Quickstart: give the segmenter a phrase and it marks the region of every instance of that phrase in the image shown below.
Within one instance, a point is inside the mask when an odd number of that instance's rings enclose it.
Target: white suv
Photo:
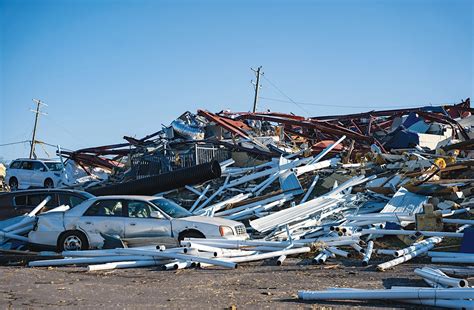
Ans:
[[[25,189],[32,187],[38,187],[53,188],[57,186],[62,178],[63,167],[60,161],[33,159],[17,159],[11,163],[7,170],[5,180],[12,190]]]

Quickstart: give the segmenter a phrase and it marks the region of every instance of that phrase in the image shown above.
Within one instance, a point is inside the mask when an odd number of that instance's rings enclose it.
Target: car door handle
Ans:
[[[130,223],[130,226],[136,226],[136,223]]]
[[[90,225],[93,223],[91,222],[85,222],[85,224]]]

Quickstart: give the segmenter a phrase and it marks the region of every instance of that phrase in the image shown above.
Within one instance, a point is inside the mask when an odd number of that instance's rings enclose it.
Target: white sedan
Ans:
[[[68,250],[81,250],[99,248],[103,247],[104,239],[101,234],[105,234],[119,237],[122,241],[130,246],[135,246],[147,244],[170,244],[177,245],[178,241],[188,237],[202,238],[249,239],[244,225],[236,221],[215,217],[194,216],[188,211],[170,200],[152,196],[104,196],[90,199],[71,209],[64,212],[53,212],[40,215],[36,226],[29,234],[29,242],[36,246],[54,248],[59,251]]]

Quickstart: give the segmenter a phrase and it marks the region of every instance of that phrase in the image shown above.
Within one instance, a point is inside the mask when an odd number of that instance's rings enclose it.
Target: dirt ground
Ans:
[[[131,309],[165,308],[180,309],[229,309],[234,306],[238,309],[260,309],[264,308],[279,309],[379,309],[402,309],[410,306],[380,301],[360,302],[347,301],[339,302],[303,302],[297,299],[297,290],[319,290],[331,287],[388,288],[393,285],[406,286],[425,286],[424,282],[413,273],[413,269],[425,264],[407,262],[388,272],[377,272],[374,265],[363,268],[358,260],[348,260],[326,265],[311,265],[308,260],[294,259],[287,259],[283,266],[276,266],[272,260],[264,263],[242,264],[236,271],[216,267],[211,269],[191,269],[172,271],[161,271],[157,267],[94,272],[86,272],[80,267],[39,268],[17,267],[0,267],[0,309],[35,308],[55,308],[108,309],[114,308]]]

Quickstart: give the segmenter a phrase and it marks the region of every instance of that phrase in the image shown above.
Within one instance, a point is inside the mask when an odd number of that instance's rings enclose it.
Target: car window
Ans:
[[[33,168],[33,163],[29,161],[23,161],[21,165],[21,169],[30,170],[34,169]]]
[[[90,208],[89,206],[88,210],[84,213],[84,216],[122,216],[122,201],[118,200],[103,200],[95,202]]]
[[[15,161],[11,163],[10,168],[11,169],[19,169],[21,165],[21,161]]]
[[[193,215],[187,210],[175,203],[167,199],[155,199],[151,201],[154,205],[158,206],[159,209],[170,216],[174,218],[181,218],[191,216]]]
[[[15,206],[22,207],[27,205],[27,198],[26,200],[27,196],[25,195],[22,195],[14,197],[14,202]]]
[[[154,211],[158,211],[153,209],[150,205],[145,202],[141,201],[129,201],[128,204],[128,215],[129,217],[140,218],[150,218],[151,216],[151,212]]]
[[[53,192],[53,194],[31,194],[27,196],[27,205],[30,206],[34,207],[40,204],[47,196],[51,196],[51,198],[46,205],[48,207],[53,208],[58,206],[56,198],[56,196]]]
[[[65,194],[59,194],[59,199],[60,205],[67,205],[71,207],[71,208],[76,206],[81,203],[86,199],[81,197]]]
[[[40,171],[46,171],[46,167],[40,162],[33,162],[32,164],[33,170]]]
[[[49,170],[54,171],[58,171],[62,170],[62,166],[61,162],[47,162],[43,163],[48,167]]]

